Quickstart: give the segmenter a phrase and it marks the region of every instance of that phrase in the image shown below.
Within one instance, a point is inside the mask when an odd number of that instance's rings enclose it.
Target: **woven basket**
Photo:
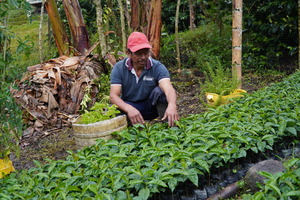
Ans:
[[[114,132],[120,131],[126,128],[127,128],[127,122],[126,115],[121,115],[111,119],[98,122],[89,124],[79,124],[80,118],[73,123],[72,126],[75,139],[75,142],[78,147],[90,146],[96,143],[96,139],[102,139],[109,140],[107,139],[112,139],[115,137],[111,134]]]

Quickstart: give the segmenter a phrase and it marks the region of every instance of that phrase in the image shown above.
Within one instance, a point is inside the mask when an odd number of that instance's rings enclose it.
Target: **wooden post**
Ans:
[[[180,53],[179,40],[178,26],[179,22],[179,10],[181,1],[179,0],[177,0],[176,14],[175,19],[175,37],[176,47],[177,59],[178,70],[180,71],[181,65]]]
[[[232,68],[233,78],[235,78],[240,81],[242,80],[242,7],[243,1],[241,0],[233,0],[232,5]],[[238,87],[241,88],[241,85]]]

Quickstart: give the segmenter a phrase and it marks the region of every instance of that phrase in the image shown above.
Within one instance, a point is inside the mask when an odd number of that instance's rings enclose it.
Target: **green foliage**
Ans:
[[[229,26],[224,27],[224,29],[221,34],[216,24],[207,24],[196,29],[192,31],[188,31],[179,33],[180,43],[181,59],[183,68],[197,68],[202,71],[205,67],[207,62],[210,62],[212,57],[214,58],[217,56],[223,65],[229,66],[231,62],[231,43],[230,39],[231,35],[231,30]],[[168,66],[175,66],[177,61],[176,60],[175,42],[174,35],[169,36],[162,37],[161,61]]]
[[[11,9],[24,8],[25,2],[21,1],[12,0],[10,1],[5,1],[0,3],[0,14],[1,18],[0,25],[1,23],[0,30],[0,107],[1,111],[0,120],[0,159],[7,157],[13,151],[18,157],[19,153],[19,139],[21,138],[23,125],[22,118],[22,113],[19,107],[16,103],[10,92],[11,82],[13,82],[18,74],[20,74],[20,69],[15,68],[12,64],[16,59],[13,54],[10,47],[11,41],[15,38],[15,34],[10,30],[8,24]],[[24,49],[19,48],[21,49],[16,53],[20,54]]]
[[[248,200],[258,200],[271,199],[294,200],[299,199],[300,195],[300,158],[293,158],[284,162],[286,171],[280,173],[272,174],[265,172],[258,172],[267,179],[262,187],[260,191],[250,195],[243,195],[243,199]]]
[[[284,81],[266,88],[233,103],[213,109],[208,112],[190,116],[177,123],[177,127],[170,127],[165,123],[157,123],[153,125],[136,125],[117,133],[119,139],[105,140],[99,139],[95,145],[86,148],[75,153],[71,152],[67,160],[47,160],[50,162],[43,166],[37,161],[36,168],[11,174],[0,180],[1,189],[0,194],[0,199],[116,199],[120,200],[135,199],[147,199],[155,193],[165,191],[167,187],[173,191],[179,183],[189,180],[197,186],[200,182],[197,175],[208,173],[211,168],[218,168],[234,161],[239,158],[246,157],[249,152],[260,153],[265,152],[288,137],[296,140],[299,136],[300,128],[300,71]],[[283,182],[292,189],[287,194],[292,195],[297,194],[298,184],[298,179],[294,181]],[[275,188],[273,183],[269,185],[268,192]],[[291,161],[288,165],[292,166],[300,161]],[[295,172],[297,177],[299,173],[298,168]],[[281,186],[275,186],[281,190]]]
[[[90,110],[90,111],[85,110],[85,113],[81,115],[80,124],[86,124],[93,123],[101,121],[110,119],[116,117],[116,113],[117,114],[121,112],[118,110],[116,105],[111,105],[107,102],[104,101],[100,102],[96,102]]]
[[[214,23],[218,24],[219,31],[221,31],[223,24],[229,24],[231,19],[231,1],[193,1],[194,5],[195,20],[194,22],[197,27],[200,27],[208,23]],[[171,0],[162,0],[162,19],[165,30],[168,34],[174,34],[175,30],[174,28],[175,20],[175,15],[176,11],[177,1]],[[179,13],[179,30],[180,32],[188,30],[190,26],[189,5],[189,0],[181,0],[180,8]]]
[[[232,77],[232,72],[231,68],[225,68],[221,63],[217,57],[216,58],[211,60],[213,61],[209,63],[208,62],[204,72],[205,76],[205,81],[201,83],[201,95],[207,93],[207,92],[211,93],[215,93],[221,95],[226,95],[230,94],[233,90],[237,89],[237,88],[240,83],[241,82]]]
[[[9,89],[10,85],[4,82],[1,82],[0,85],[1,85],[0,90],[0,108],[1,112],[0,119],[0,159],[1,159],[9,155],[10,152],[14,152],[18,157],[19,153],[19,140],[22,135],[22,130],[23,126],[22,119],[22,113],[18,105],[16,104],[14,99],[10,93]]]
[[[98,85],[99,87],[99,91],[98,98],[101,99],[102,99],[109,95],[110,89],[110,72],[107,73],[109,74],[101,74],[101,75],[98,79],[94,80],[94,83]]]
[[[244,1],[243,24],[244,28],[243,37],[243,62],[245,67],[255,69],[277,69],[282,65],[295,65],[297,59],[298,39],[297,41],[298,36],[297,21],[298,17],[297,8],[297,1],[292,0],[260,1],[255,2],[248,0]]]

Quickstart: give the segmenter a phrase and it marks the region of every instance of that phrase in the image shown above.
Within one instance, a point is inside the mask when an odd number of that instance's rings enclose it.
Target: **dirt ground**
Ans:
[[[35,167],[34,160],[44,163],[47,162],[43,159],[48,158],[54,160],[63,159],[69,155],[68,151],[76,151],[76,145],[72,133],[72,128],[61,130],[63,131],[54,133],[39,139],[33,138],[29,145],[21,147],[20,157],[18,158],[12,154],[11,159],[16,170],[28,169],[34,167]],[[200,92],[200,87],[199,80],[201,79],[201,75],[197,71],[185,70],[178,73],[177,71],[171,72],[172,82],[178,94],[177,101],[179,113],[180,117],[185,117],[189,114],[201,113],[206,109],[205,105],[201,103],[199,94]],[[272,82],[276,82],[281,81],[284,77],[280,75],[266,76],[260,76],[248,73],[243,75],[243,82],[242,89],[245,89],[249,93],[250,93],[268,85]]]

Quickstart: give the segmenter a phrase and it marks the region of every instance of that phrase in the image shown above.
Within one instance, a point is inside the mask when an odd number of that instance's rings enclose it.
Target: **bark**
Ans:
[[[176,46],[177,60],[178,68],[180,71],[181,65],[180,53],[179,42],[178,29],[179,13],[180,4],[180,0],[177,0],[176,14],[175,19],[175,34]]]
[[[131,24],[131,18],[128,8],[129,5],[128,4],[126,0],[125,3],[124,10],[127,23],[129,25]],[[129,30],[130,28],[128,25]],[[131,32],[130,30],[129,32]]]
[[[102,7],[101,0],[94,0],[94,2],[96,6],[96,10],[97,20],[96,18],[97,24],[97,30],[100,43],[101,50],[101,54],[102,58],[106,55],[107,51],[106,39],[104,34],[103,23],[103,12]]]
[[[155,58],[157,59],[159,58],[160,50],[161,33],[162,21],[161,17],[162,5],[162,0],[152,0],[149,12],[148,26],[147,31],[147,35],[151,45],[152,45],[152,50]]]
[[[43,48],[42,44],[43,46],[42,35],[42,27],[43,23],[44,7],[45,2],[46,1],[42,0],[41,11],[40,17],[39,32],[39,47],[40,61],[42,64],[43,60]]]
[[[89,39],[87,30],[84,21],[81,11],[81,9],[78,0],[63,0],[64,9],[66,14],[67,19],[70,27],[73,43],[75,50],[80,54],[84,54],[84,53],[88,48],[89,50]]]
[[[123,0],[118,0],[119,9],[120,13],[121,26],[122,42],[122,48],[123,52],[126,52],[126,35],[125,26],[124,11],[124,7],[122,1]]]
[[[130,0],[131,10],[131,22],[130,26],[133,31],[138,31],[146,33],[147,31],[147,20],[148,10],[149,6],[148,1],[138,0]]]
[[[132,0],[130,1],[131,9],[131,19],[130,26],[133,30],[137,30],[139,27],[140,26],[139,21],[139,0]]]
[[[195,25],[195,17],[194,4],[194,0],[189,0],[189,7],[190,23],[190,30],[194,30],[196,26]]]
[[[232,3],[232,68],[233,78],[235,78],[240,81],[242,80],[242,4],[242,0],[234,0]],[[241,88],[241,85],[238,87]]]
[[[51,23],[56,45],[60,56],[63,55],[69,56],[70,54],[69,43],[69,39],[66,32],[58,11],[57,6],[55,0],[48,0],[45,2],[45,6]]]

